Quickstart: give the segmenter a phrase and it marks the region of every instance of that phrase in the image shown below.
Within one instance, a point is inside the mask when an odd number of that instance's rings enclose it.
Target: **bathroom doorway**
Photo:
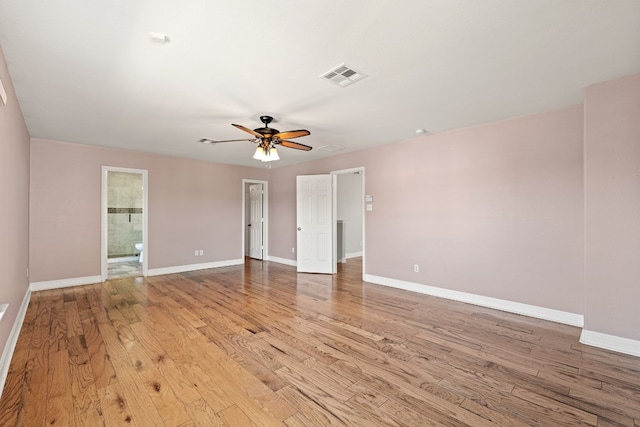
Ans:
[[[141,170],[103,166],[102,189],[102,231],[101,270],[102,280],[130,277],[146,276],[148,253],[146,246],[147,226],[147,170]]]

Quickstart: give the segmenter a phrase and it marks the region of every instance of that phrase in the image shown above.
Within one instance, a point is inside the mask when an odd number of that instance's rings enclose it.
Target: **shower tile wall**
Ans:
[[[114,258],[130,256],[137,254],[134,247],[136,243],[142,242],[142,175],[133,173],[115,172],[109,171],[108,176],[108,258]]]

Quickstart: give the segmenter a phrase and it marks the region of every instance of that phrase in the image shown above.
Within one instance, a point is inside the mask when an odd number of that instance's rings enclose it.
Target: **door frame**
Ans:
[[[263,221],[262,225],[263,229],[263,243],[262,260],[268,259],[268,185],[268,181],[251,179],[242,179],[242,227],[241,240],[242,238],[241,254],[241,258],[244,264],[246,249],[246,222],[247,210],[248,208],[246,203],[247,191],[247,184],[262,184],[263,188]]]
[[[148,262],[149,258],[148,241],[148,170],[106,166],[102,166],[102,186],[101,209],[101,277],[103,282],[107,280],[108,276],[108,268],[107,264],[108,252],[108,217],[107,213],[108,205],[108,172],[122,172],[142,175],[143,187],[143,210],[142,239],[144,255],[142,266],[142,275],[146,277],[148,274]]]
[[[366,236],[365,229],[366,231],[365,224],[366,218],[365,211],[366,207],[364,202],[365,196],[365,167],[363,166],[343,170],[331,171],[333,192],[332,190],[332,208],[333,224],[337,219],[337,198],[338,194],[337,183],[337,176],[343,174],[351,174],[358,171],[362,181],[362,193],[361,195],[362,205],[362,275],[365,276],[366,266],[366,244],[365,240]],[[337,273],[337,227],[333,226],[332,235],[333,243],[332,256],[333,273]]]

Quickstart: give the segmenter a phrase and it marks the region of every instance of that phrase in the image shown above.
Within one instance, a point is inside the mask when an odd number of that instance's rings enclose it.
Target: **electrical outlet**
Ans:
[[[414,264],[414,272],[419,272],[419,266],[418,264]]]
[[[292,253],[295,253],[295,247],[292,247]]]

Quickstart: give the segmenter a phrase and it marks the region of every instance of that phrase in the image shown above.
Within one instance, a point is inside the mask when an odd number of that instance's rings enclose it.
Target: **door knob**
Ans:
[[[301,227],[298,227],[297,230],[300,231],[301,231]]]

